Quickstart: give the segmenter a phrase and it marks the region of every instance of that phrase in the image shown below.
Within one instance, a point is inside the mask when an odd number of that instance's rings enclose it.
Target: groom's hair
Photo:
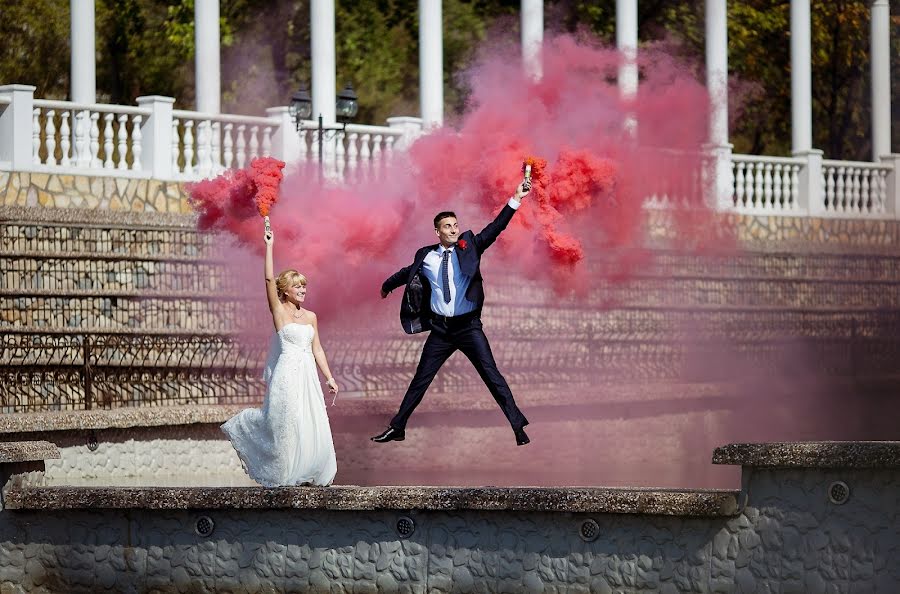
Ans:
[[[434,221],[434,228],[438,230],[441,220],[447,218],[457,218],[454,212],[450,211],[442,211],[435,216]]]

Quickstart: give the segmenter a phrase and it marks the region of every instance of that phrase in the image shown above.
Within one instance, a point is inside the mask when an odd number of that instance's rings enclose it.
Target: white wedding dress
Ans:
[[[270,487],[308,484],[327,486],[333,481],[337,469],[336,458],[328,416],[312,350],[314,331],[312,325],[289,323],[276,333],[272,340],[264,374],[267,390],[262,408],[244,410],[220,426],[238,453],[247,474],[258,483]]]

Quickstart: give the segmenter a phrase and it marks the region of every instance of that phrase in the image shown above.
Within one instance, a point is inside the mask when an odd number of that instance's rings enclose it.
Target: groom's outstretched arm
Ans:
[[[383,299],[393,290],[405,284],[412,266],[411,265],[401,269],[385,280],[381,288],[381,295]]]
[[[476,234],[474,240],[478,253],[482,253],[493,244],[502,231],[507,227],[516,211],[521,204],[521,201],[530,189],[530,182],[524,182],[517,187],[515,196],[511,197],[508,202],[493,221],[486,226],[480,233]]]

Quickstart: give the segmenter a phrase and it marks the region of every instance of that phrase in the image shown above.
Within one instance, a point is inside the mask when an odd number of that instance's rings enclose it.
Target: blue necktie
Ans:
[[[443,253],[441,265],[441,274],[444,303],[450,303],[451,299],[450,289],[449,270],[448,262],[450,254],[450,250],[445,250]]]

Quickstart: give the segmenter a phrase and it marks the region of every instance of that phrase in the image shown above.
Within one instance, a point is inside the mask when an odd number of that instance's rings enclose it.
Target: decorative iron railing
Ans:
[[[773,311],[676,311],[616,310],[596,313],[574,312],[579,322],[553,320],[573,312],[546,309],[537,332],[530,332],[515,320],[492,316],[491,337],[496,358],[514,391],[582,390],[587,399],[599,383],[615,381],[649,381],[732,382],[755,377],[776,375],[785,379],[809,377],[895,378],[900,357],[900,311],[833,312]],[[77,334],[9,328],[0,339],[0,412],[98,409],[189,404],[260,404],[265,388],[260,376],[269,340],[218,334]],[[331,365],[347,397],[399,398],[408,384],[419,356],[422,341],[412,337],[374,338],[369,333],[335,333],[327,343]],[[463,356],[453,357],[435,379],[433,392],[469,395],[485,391],[482,382]],[[710,361],[726,361],[727,365],[709,365]]]
[[[217,404],[260,401],[264,392],[260,371],[266,356],[264,342],[218,335],[179,334],[163,335],[40,333],[12,330],[5,331],[0,341],[0,408],[4,412],[22,412],[46,410],[81,410],[180,404]]]

